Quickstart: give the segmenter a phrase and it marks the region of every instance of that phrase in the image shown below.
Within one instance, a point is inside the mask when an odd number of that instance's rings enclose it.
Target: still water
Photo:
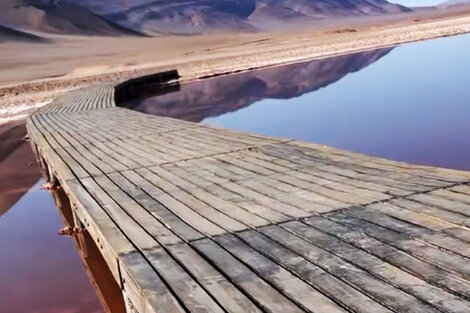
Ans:
[[[322,60],[314,61],[206,80],[180,86],[180,91],[134,101],[126,104],[129,108],[152,114],[163,115],[235,129],[314,142],[402,161],[470,170],[470,75],[470,36],[460,36]],[[46,313],[123,312],[123,305],[119,292],[89,238],[61,237],[56,233],[69,219],[62,197],[39,189],[43,182],[29,146],[20,139],[25,133],[24,125],[0,125],[0,313],[25,312]]]
[[[57,232],[63,225],[53,201],[49,193],[39,190],[43,180],[39,180],[7,213],[0,217],[0,248],[2,252],[0,256],[0,312],[45,312],[96,313],[103,311],[89,280],[71,238],[59,237]]]
[[[470,170],[470,59],[470,36],[466,35],[411,44],[391,49],[387,49],[275,68],[214,79],[181,86],[180,92],[133,102],[129,107],[152,114],[159,114],[262,134],[303,140],[386,158],[420,164]]]
[[[0,313],[63,313],[94,313],[103,312],[103,308],[89,279],[81,257],[72,238],[58,236],[57,231],[64,226],[65,221],[57,207],[50,193],[41,189],[43,182],[38,165],[28,143],[21,139],[27,133],[23,123],[0,125]]]

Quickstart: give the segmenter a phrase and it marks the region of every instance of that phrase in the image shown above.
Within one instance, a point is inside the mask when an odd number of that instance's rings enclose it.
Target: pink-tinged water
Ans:
[[[23,197],[0,218],[0,312],[10,313],[14,312],[23,313],[41,312],[48,313],[93,313],[104,312],[93,288],[71,237],[58,236],[57,231],[64,226],[50,194],[46,191],[39,190],[43,180],[39,180]]]
[[[57,231],[63,227],[65,222],[50,193],[40,189],[44,182],[41,178],[40,171],[28,143],[21,140],[26,131],[23,123],[0,125],[0,313],[96,313],[104,311],[90,280],[81,257],[72,237],[58,236]],[[114,282],[110,281],[111,287]]]

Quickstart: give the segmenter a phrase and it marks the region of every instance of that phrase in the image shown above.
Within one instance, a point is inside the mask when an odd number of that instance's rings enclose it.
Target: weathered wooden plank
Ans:
[[[144,230],[141,225],[136,222],[131,216],[118,205],[96,181],[91,178],[87,178],[81,180],[87,191],[107,213],[113,221],[119,225],[121,229],[140,250],[151,250],[160,246],[158,244],[151,235]]]
[[[371,185],[363,184],[347,184],[352,182],[350,180],[346,184],[344,178],[338,181],[338,179],[334,180],[334,175],[325,175],[322,176],[319,170],[315,168],[308,168],[288,174],[292,177],[295,177],[296,179],[311,183],[313,185],[319,185],[327,187],[331,190],[345,192],[353,199],[357,197],[359,199],[354,201],[370,202],[389,199],[391,196],[387,194],[391,190],[383,187],[380,192],[376,191],[377,188],[371,188],[369,189],[365,186],[371,187]],[[372,186],[376,187],[376,185]]]
[[[172,141],[168,139],[161,140],[160,136],[156,136],[152,135],[153,136],[144,136],[141,138],[148,146],[153,148],[161,152],[161,153],[165,153],[169,155],[177,156],[181,160],[202,156],[196,151],[187,149],[183,149],[174,146]]]
[[[254,313],[261,313],[262,311],[246,296],[239,290],[226,278],[190,247],[185,244],[179,244],[168,247],[172,253],[201,284],[218,302],[227,312],[236,313],[243,313],[247,312]]]
[[[455,254],[444,251],[436,247],[423,242],[411,239],[407,236],[400,233],[369,222],[350,215],[347,217],[341,214],[341,218],[337,221],[352,227],[358,227],[363,232],[374,238],[408,253],[427,262],[431,263],[448,272],[452,273],[465,279],[470,279],[470,265],[467,261],[468,259]],[[335,220],[339,217],[334,213],[328,216]]]
[[[158,175],[153,170],[145,169],[140,169],[136,171],[143,176],[153,184],[164,191],[173,198],[182,203],[210,221],[216,224],[220,227],[232,231],[238,231],[246,228],[246,225],[243,224],[225,213],[220,211],[192,195],[189,191],[181,189]]]
[[[470,205],[465,203],[458,202],[441,197],[430,194],[418,194],[407,197],[410,199],[429,205],[454,212],[459,213],[466,216],[470,218]]]
[[[159,248],[151,251],[146,251],[145,256],[158,271],[177,296],[184,304],[190,312],[213,313],[223,313],[224,311],[196,281],[163,249]]]
[[[271,222],[279,222],[291,219],[290,217],[274,210],[270,209],[269,207],[256,204],[253,200],[247,199],[241,195],[232,192],[206,180],[201,177],[194,175],[183,168],[177,167],[173,164],[164,165],[163,167],[181,178],[187,179],[199,187],[224,200],[234,204],[262,218]]]
[[[219,244],[247,265],[263,278],[275,286],[296,303],[311,312],[327,313],[336,312],[346,312],[340,306],[305,282],[270,260],[238,239],[234,235],[228,234],[216,237],[215,239]]]
[[[102,142],[95,142],[89,145],[93,146],[100,150],[104,153],[108,155],[109,155],[109,157],[114,159],[125,166],[129,169],[138,168],[142,167],[142,166],[131,158],[127,156],[127,155],[115,150],[116,149],[111,149],[110,150],[109,145],[107,145]]]
[[[161,223],[180,237],[188,241],[202,238],[203,235],[180,219],[180,218],[169,209],[159,202],[152,198],[139,187],[139,179],[144,180],[137,175],[132,176],[136,179],[133,183],[121,174],[119,173],[115,173],[108,176],[114,182],[134,200],[144,207],[148,211]],[[135,182],[138,185],[134,185]]]
[[[319,169],[330,173],[362,181],[386,186],[395,189],[407,191],[418,192],[426,191],[430,189],[429,187],[423,186],[408,182],[406,179],[399,180],[395,178],[391,178],[387,176],[387,172],[371,174],[355,166],[347,165],[339,163],[335,163],[324,159],[308,157],[295,153],[291,153],[290,149],[280,145],[271,145],[266,147],[260,148],[260,151],[267,155],[283,159],[287,159],[298,164],[303,168],[311,167],[313,169]]]
[[[160,167],[151,167],[149,170],[179,187],[183,190],[187,190],[188,193],[217,210],[246,225],[253,227],[257,227],[268,224],[268,221],[242,208],[220,198],[211,193],[199,188],[195,185],[183,179]]]
[[[254,273],[242,263],[236,259],[230,254],[212,241],[208,239],[201,239],[190,244],[206,257],[214,263],[216,267],[232,280],[238,287],[245,291],[246,294],[250,295],[251,299],[259,305],[266,311],[270,313],[290,313],[305,312],[294,303]]]
[[[457,186],[457,187],[445,189],[441,189],[430,192],[429,194],[438,196],[454,201],[467,204],[470,206],[470,195],[465,193],[457,192],[459,189],[463,191],[464,186]],[[470,189],[466,188],[467,189],[465,190],[470,192]]]
[[[316,193],[304,190],[300,190],[293,194],[289,192],[284,192],[279,189],[274,187],[277,184],[273,184],[273,187],[268,185],[270,183],[264,184],[262,179],[251,179],[239,182],[243,186],[277,201],[311,212],[323,213],[328,212],[334,209],[344,208],[350,206],[350,205]]]
[[[463,226],[470,227],[470,220],[464,215],[436,207],[424,204],[416,201],[405,199],[394,199],[388,202],[389,204],[411,211],[428,215],[444,221],[447,221],[454,224]],[[453,229],[451,228],[445,231],[451,232],[455,230],[459,231],[459,228],[457,227]]]
[[[347,211],[349,213],[379,225],[402,233],[413,238],[418,239],[448,250],[466,257],[470,257],[470,245],[466,242],[440,232],[431,230],[431,223],[433,223],[423,219],[420,220],[425,227],[410,223],[407,214],[403,214],[401,217],[391,217],[390,215],[395,215],[393,209],[383,209],[388,207],[383,204],[377,204],[367,207],[371,209],[355,208]],[[391,213],[388,215],[385,213]]]
[[[385,244],[381,241],[368,235],[362,228],[358,227],[353,218],[343,213],[331,213],[326,216],[333,221],[337,222],[337,224],[329,224],[324,220],[320,223],[316,222],[315,227],[333,235],[337,236],[355,246],[364,250],[377,257],[433,284],[439,286],[462,296],[468,298],[470,294],[470,281],[461,278],[448,273],[431,263],[422,260],[415,257],[410,254],[391,245]],[[310,225],[310,218],[305,221]]]
[[[288,249],[270,238],[257,232],[250,230],[239,234],[244,241],[276,262],[280,264],[301,278],[339,304],[353,312],[366,313],[393,312],[385,307],[342,280],[331,274],[327,271]]]
[[[176,238],[167,238],[171,236],[167,233],[162,234],[162,230],[151,226],[155,224],[138,224],[136,222],[143,223],[146,221],[138,217],[135,206],[132,210],[132,219],[121,212],[124,211],[115,206],[111,206],[112,200],[106,199],[108,195],[103,195],[100,187],[90,181],[85,181],[89,188],[93,186],[93,192],[100,201],[106,202],[106,207],[108,207],[108,213],[116,220],[118,220],[123,230],[143,253],[145,257],[158,271],[172,289],[190,311],[207,312],[223,312],[220,308],[209,296],[175,261],[159,245],[156,241],[149,236],[151,234],[159,241],[165,244],[174,244],[180,241]],[[113,188],[108,187],[105,181],[97,180],[97,183],[108,191]],[[128,204],[124,203],[123,207],[129,208]],[[122,204],[122,200],[116,199],[115,200]],[[153,233],[152,229],[157,231],[159,233]]]
[[[60,178],[62,181],[69,180],[77,178],[76,177],[64,160],[58,155],[43,135],[36,126],[37,121],[33,118],[29,124],[28,129],[34,130],[31,134],[33,139],[35,137],[38,150],[42,158],[46,161],[48,165],[53,165],[53,167],[50,167],[53,175]],[[58,174],[60,171],[60,175]]]
[[[406,203],[402,203],[401,199],[394,199],[394,200],[386,202],[372,204],[367,206],[368,209],[379,211],[385,214],[421,227],[436,231],[445,232],[446,230],[455,228],[460,226],[453,223],[448,220],[437,217],[427,213],[427,211],[423,210],[411,210],[406,207]],[[463,231],[467,228],[461,227]],[[416,203],[419,207],[419,204],[415,202],[411,203]]]
[[[440,179],[436,179],[433,175],[428,175],[431,169],[426,167],[414,166],[411,171],[404,167],[396,166],[400,162],[386,161],[379,167],[375,162],[371,162],[371,157],[351,152],[347,153],[328,147],[295,141],[288,144],[288,146],[298,146],[303,149],[295,149],[297,152],[306,157],[311,157],[315,155],[325,162],[338,165],[345,168],[350,168],[360,172],[384,176],[408,183],[411,182],[419,185],[431,187],[442,187],[449,186],[453,182]],[[429,171],[421,171],[421,169],[426,169]]]
[[[191,226],[201,232],[210,236],[224,233],[225,230],[208,220],[200,214],[169,195],[145,179],[144,182],[143,177],[133,172],[124,172],[123,175],[131,181],[135,183],[154,199],[166,207],[169,207],[174,214]]]
[[[282,244],[313,263],[351,285],[354,286],[380,303],[391,309],[401,312],[439,312],[437,310],[428,305],[426,305],[414,297],[375,277],[366,271],[313,244],[310,239],[313,239],[315,234],[311,236],[301,228],[295,227],[296,234],[303,237],[295,236],[277,226],[270,226],[260,230],[265,234],[274,240]],[[309,239],[308,241],[301,238]]]
[[[167,287],[162,281],[159,275],[155,272],[144,258],[139,253],[124,255],[121,262],[122,274],[124,283],[123,290],[124,299],[126,304],[127,311],[132,312],[171,313],[179,313],[188,312],[179,303],[175,297],[170,293]]]
[[[291,141],[290,145],[302,147],[303,149],[308,151],[309,147],[329,157],[345,161],[351,160],[355,163],[359,163],[364,166],[374,169],[385,169],[397,172],[405,173],[413,175],[415,177],[420,177],[434,183],[442,182],[444,183],[461,182],[469,179],[468,173],[456,170],[432,167],[416,165],[411,165],[401,162],[372,157],[357,153],[350,152],[346,152],[326,146],[320,146],[310,143],[298,141]]]
[[[282,224],[282,227],[307,239],[314,244],[329,252],[330,252],[364,270],[402,290],[416,297],[427,304],[432,306],[438,309],[450,312],[467,312],[470,308],[470,304],[463,299],[441,289],[387,262],[379,259],[336,238],[316,229],[323,229],[331,227],[330,234],[336,228],[337,224],[320,217],[313,217],[308,220],[308,224],[319,228],[315,229],[299,222],[293,222]],[[417,307],[422,306],[418,302]],[[354,238],[355,234],[349,236]],[[347,237],[348,233],[343,236]],[[365,239],[364,235],[361,239]]]
[[[266,206],[281,213],[289,216],[298,218],[301,217],[305,217],[310,215],[313,213],[306,211],[312,208],[309,207],[305,208],[299,208],[284,202],[279,201],[268,196],[257,192],[251,189],[241,186],[236,183],[228,182],[221,185],[222,187],[226,189],[242,196],[248,199],[253,199],[258,203],[262,205]]]
[[[247,178],[254,177],[258,176],[258,174],[235,165],[229,164],[211,157],[207,157],[196,160],[190,160],[185,163],[193,165],[192,167],[195,171],[200,173],[200,169],[198,172],[198,167],[205,168],[213,174],[222,178],[226,181],[236,181],[243,180]]]
[[[137,251],[135,247],[109,216],[106,212],[85,189],[78,180],[68,180],[62,187],[67,194],[71,203],[71,207],[75,214],[79,217],[80,221],[87,230],[99,248],[113,275],[117,282],[121,285],[117,260],[119,256],[129,254]]]
[[[140,225],[141,229],[141,232],[145,232],[149,234],[161,244],[175,244],[182,241],[168,229],[165,224],[163,224],[146,210],[106,176],[102,175],[94,178],[97,184],[121,207],[123,211],[127,213],[130,218]],[[120,215],[119,221],[123,221],[123,215]],[[117,205],[114,210],[119,211]],[[107,196],[100,196],[101,197],[107,199]],[[109,200],[105,202],[110,205]]]
[[[470,187],[467,183],[467,185],[463,185],[457,186],[450,188],[453,191],[467,195],[470,195]]]

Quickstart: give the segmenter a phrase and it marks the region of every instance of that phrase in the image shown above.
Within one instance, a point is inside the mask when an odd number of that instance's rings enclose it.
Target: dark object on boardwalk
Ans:
[[[115,99],[116,105],[120,106],[129,101],[134,101],[138,99],[145,98],[149,95],[155,96],[156,95],[161,95],[179,90],[179,85],[177,81],[180,77],[180,76],[177,70],[170,70],[172,71],[163,72],[150,75],[130,80],[123,83],[115,87]]]

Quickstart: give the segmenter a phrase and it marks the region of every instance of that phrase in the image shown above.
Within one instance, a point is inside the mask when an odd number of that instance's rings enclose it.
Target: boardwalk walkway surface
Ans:
[[[394,162],[298,141],[260,136],[167,118],[151,116],[114,106],[114,87],[102,86],[68,93],[27,119],[28,131],[43,167],[58,181],[69,197],[78,224],[85,227],[100,249],[116,280],[121,286],[129,312],[241,312],[316,312],[321,313],[344,312],[470,312],[470,173]]]

